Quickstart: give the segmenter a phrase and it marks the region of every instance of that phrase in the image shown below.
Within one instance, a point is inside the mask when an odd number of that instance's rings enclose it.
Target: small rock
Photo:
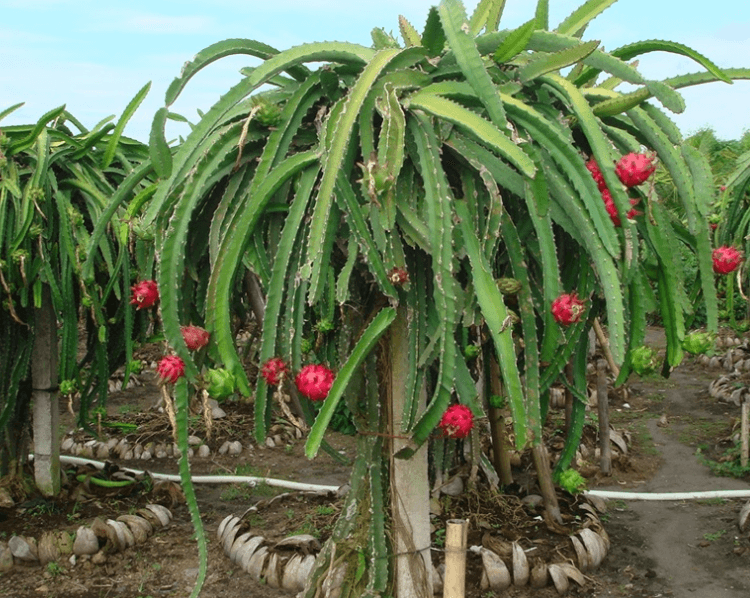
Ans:
[[[73,553],[78,556],[95,554],[99,549],[99,544],[97,536],[92,529],[84,526],[80,526],[77,531],[73,546]]]
[[[15,503],[12,497],[7,488],[0,487],[0,508],[12,508]]]
[[[198,452],[197,454],[199,458],[207,458],[209,457],[211,453],[210,449],[208,445],[203,444],[199,447]]]
[[[108,449],[113,449],[122,441],[116,437],[113,437],[108,440],[106,444],[107,444]]]
[[[132,450],[128,450],[120,457],[124,460],[133,460],[134,458],[134,454]]]
[[[107,556],[102,552],[104,551],[99,551],[91,557],[91,562],[96,565],[101,565],[107,562]]]
[[[202,444],[203,440],[196,436],[192,435],[191,434],[188,438],[188,445],[191,446],[198,446]]]
[[[163,459],[168,457],[168,453],[165,449],[161,449],[156,451],[155,456],[158,459]]]
[[[140,459],[141,456],[144,450],[142,445],[138,444],[136,444],[133,450],[133,455],[135,459]]]
[[[173,456],[177,458],[180,458],[182,455],[182,453],[178,446],[175,443],[173,446]]]
[[[542,496],[534,494],[531,494],[521,499],[521,503],[525,506],[533,509],[537,509],[543,505],[544,500]]]
[[[269,448],[275,448],[277,443],[276,443],[274,439],[270,437],[267,437],[265,441],[265,445]]]
[[[230,444],[231,444],[230,441],[225,441],[220,447],[218,451],[220,455],[224,455],[228,452]]]
[[[241,442],[239,441],[234,441],[230,443],[230,444],[228,452],[230,456],[231,455],[235,456],[241,454],[243,448]]]
[[[69,452],[73,447],[75,443],[74,439],[71,437],[67,437],[62,441],[61,446],[61,450],[65,452]]]
[[[444,494],[451,496],[457,496],[462,493],[464,488],[464,484],[463,480],[460,476],[456,476],[449,481],[441,486],[440,491]]]
[[[187,454],[189,459],[193,458],[194,454],[194,450],[193,448],[189,448],[188,450],[188,454]]]
[[[215,419],[221,419],[226,417],[226,412],[220,407],[216,406],[211,409],[212,418]]]
[[[97,459],[101,460],[105,460],[109,458],[109,448],[107,444],[103,443],[99,443],[96,448],[96,452],[95,454]]]
[[[12,569],[14,564],[12,552],[5,542],[0,542],[0,573],[6,572]]]
[[[36,544],[36,540],[32,538],[27,539],[19,536],[14,536],[9,539],[8,545],[13,557],[23,561],[27,561],[34,562],[38,560],[38,556]]]
[[[147,461],[152,459],[152,455],[151,451],[147,450],[144,450],[141,455],[140,459],[144,461]]]

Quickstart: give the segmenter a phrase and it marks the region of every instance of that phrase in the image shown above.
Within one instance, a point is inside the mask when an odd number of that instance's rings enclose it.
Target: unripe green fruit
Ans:
[[[511,278],[504,277],[496,280],[497,287],[503,295],[514,295],[521,291],[521,284],[518,280]]]
[[[211,369],[206,372],[205,379],[207,386],[206,390],[210,396],[216,399],[224,399],[232,395],[235,391],[235,377],[231,372],[223,368],[218,369]]]

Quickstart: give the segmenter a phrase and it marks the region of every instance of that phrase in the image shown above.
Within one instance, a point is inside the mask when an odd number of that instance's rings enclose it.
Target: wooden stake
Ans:
[[[610,349],[608,340],[605,335],[598,318],[595,318],[593,322],[593,326],[599,343],[609,366],[615,378],[619,377],[619,369],[615,363]]]
[[[600,469],[603,474],[608,475],[611,473],[611,460],[610,437],[607,382],[606,369],[606,365],[605,361],[601,359],[597,361],[597,400],[599,424],[600,456]]]
[[[740,455],[742,468],[747,467],[750,454],[750,424],[749,420],[750,402],[747,397],[746,397],[742,404],[741,411],[741,453]]]
[[[467,548],[468,524],[467,520],[448,520],[446,528],[445,561],[446,566],[443,591],[443,598],[464,598],[465,592],[466,554]]]

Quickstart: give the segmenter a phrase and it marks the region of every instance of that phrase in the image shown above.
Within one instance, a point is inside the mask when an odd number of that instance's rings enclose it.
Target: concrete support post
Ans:
[[[40,491],[47,496],[53,496],[59,494],[61,485],[59,452],[60,448],[59,433],[59,409],[57,383],[58,352],[57,345],[57,324],[48,286],[43,286],[42,306],[37,310],[35,318],[35,336],[31,367],[32,379],[32,386],[34,445],[34,464],[35,482]]]

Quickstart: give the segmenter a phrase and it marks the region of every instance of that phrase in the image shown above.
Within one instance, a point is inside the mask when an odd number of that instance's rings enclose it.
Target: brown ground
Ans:
[[[744,500],[654,502],[617,500],[608,502],[609,511],[601,517],[613,545],[607,558],[582,589],[574,585],[568,595],[594,597],[614,596],[730,598],[750,595],[750,536],[737,530],[737,515]],[[719,374],[688,362],[667,379],[632,380],[629,397],[612,396],[612,421],[617,429],[630,431],[632,440],[627,456],[619,456],[613,476],[591,478],[589,487],[656,492],[750,488],[750,479],[717,478],[694,456],[700,444],[704,453],[715,458],[723,451],[739,409],[708,398],[707,384]],[[172,505],[169,493],[149,497],[172,507],[174,521],[143,544],[110,556],[99,566],[81,559],[74,567],[64,560],[53,566],[19,566],[0,576],[0,596],[18,598],[72,596],[78,598],[188,596],[196,578],[198,558],[187,508],[182,504]],[[208,576],[201,596],[208,598],[272,598],[291,595],[254,582],[225,556],[214,537],[217,526],[227,514],[241,514],[251,505],[276,493],[264,485],[254,489],[233,485],[198,486],[200,509],[209,540]],[[348,468],[322,452],[316,460],[308,461],[303,454],[303,440],[289,441],[276,448],[256,448],[237,457],[219,456],[193,461],[193,474],[237,472],[334,486],[347,482]],[[147,499],[127,497],[90,488],[73,509],[71,501],[59,501],[56,506],[37,502],[0,510],[0,540],[15,534],[38,536],[46,529],[74,528],[98,515],[109,517],[128,512]],[[276,509],[260,510],[253,522],[264,535],[287,535],[304,531],[324,535],[334,519],[335,500],[300,501],[292,498]],[[154,402],[154,386],[113,394],[108,411],[113,419],[144,418],[139,409]],[[247,409],[227,409],[231,417],[215,431],[214,449],[226,436],[247,443],[251,428]],[[553,589],[535,590],[510,589],[504,596],[550,598],[557,595]],[[351,437],[333,434],[330,443],[350,458],[353,454]],[[147,462],[149,470],[175,474],[176,461],[167,459]],[[467,595],[473,598],[494,596],[476,588],[476,569],[469,568]],[[450,516],[455,517],[461,500],[452,500]],[[144,428],[155,434],[160,426],[153,422]],[[119,464],[144,469],[143,461]],[[651,342],[660,343],[656,332]]]

